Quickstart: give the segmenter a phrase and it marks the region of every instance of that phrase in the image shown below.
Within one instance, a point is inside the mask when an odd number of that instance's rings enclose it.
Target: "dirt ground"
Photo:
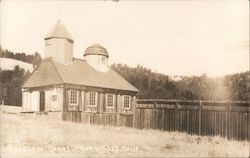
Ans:
[[[220,137],[203,137],[194,135],[192,136],[184,133],[172,132],[167,132],[152,130],[143,130],[121,127],[115,127],[96,125],[91,125],[79,123],[65,122],[61,121],[61,119],[50,114],[48,115],[38,115],[34,114],[24,115],[1,112],[1,157],[93,157],[175,157],[249,157],[250,153],[250,144],[246,140],[245,142],[229,141]]]

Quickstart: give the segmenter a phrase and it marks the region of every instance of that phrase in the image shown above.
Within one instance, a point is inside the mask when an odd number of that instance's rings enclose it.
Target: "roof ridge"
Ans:
[[[114,70],[113,70],[111,67],[109,71],[113,71],[119,78],[127,82],[131,88],[135,88],[138,92],[140,90],[138,89],[134,86],[128,81],[124,78],[118,73]]]
[[[73,38],[65,27],[61,22],[59,19],[57,22],[52,28],[45,36],[44,39],[47,40],[45,39],[56,38],[64,38],[69,40],[73,42]]]
[[[64,82],[64,81],[61,75],[58,71],[58,70],[53,61],[54,60],[50,60],[46,59],[48,60],[43,61],[34,69],[29,78],[27,78],[27,79],[22,86],[22,88],[35,87],[39,86],[43,86],[53,84],[63,84]],[[57,79],[58,80],[53,80],[51,84],[51,77],[56,77]],[[53,74],[51,75],[50,73],[52,72]],[[40,76],[39,77],[39,78],[36,77]],[[39,70],[41,71],[38,71]]]
[[[61,73],[58,69],[57,65],[55,64],[61,64],[53,60],[51,60],[52,64],[52,66],[53,64],[55,68],[57,73],[58,73],[59,76],[63,83],[65,83],[64,78],[63,80],[63,75]]]
[[[76,60],[87,62],[86,61],[85,59],[77,58],[73,57],[73,61]]]
[[[26,86],[26,84],[31,77],[35,72],[42,64],[42,62],[40,62],[39,65],[37,65],[33,71],[31,73],[28,78],[26,78],[22,85],[23,88],[25,84]]]
[[[53,60],[52,57],[50,57],[42,59],[42,62],[47,61],[49,61]]]
[[[51,60],[52,65],[55,67],[56,71],[58,74],[62,82],[64,83],[64,80],[59,70],[58,71],[58,67],[56,65],[54,60]]]

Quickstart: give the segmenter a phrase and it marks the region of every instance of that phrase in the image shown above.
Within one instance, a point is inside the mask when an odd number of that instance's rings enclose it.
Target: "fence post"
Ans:
[[[230,103],[229,106],[227,108],[227,137],[230,141],[231,137],[231,133],[230,126],[231,128],[230,123],[230,121],[229,123],[230,119],[231,109]]]
[[[2,100],[0,108],[0,111],[2,111],[4,107],[4,100]]]
[[[202,102],[200,99],[199,110],[199,132],[198,130],[200,136],[201,134],[202,120]]]
[[[133,125],[132,125],[134,129],[136,126],[136,111],[137,113],[136,108],[137,104],[135,95],[133,98],[133,112],[134,110],[133,119]]]
[[[158,100],[154,99],[154,103],[153,108],[152,117],[151,121],[153,121],[151,123],[152,127],[150,128],[155,129],[156,129],[156,121],[158,121],[156,117],[156,111],[157,101]]]
[[[175,111],[174,124],[174,129],[175,131],[179,131],[179,126],[180,123],[179,114],[180,116],[179,112],[180,114],[179,107],[179,102],[176,102],[175,107]]]

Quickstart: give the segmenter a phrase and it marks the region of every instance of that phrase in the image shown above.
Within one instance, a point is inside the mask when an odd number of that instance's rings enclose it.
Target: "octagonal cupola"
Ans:
[[[89,47],[87,47],[85,51],[84,56],[88,64],[89,64],[94,68],[99,71],[103,72],[107,72],[109,69],[108,57],[109,57],[107,50],[102,46],[98,44],[94,44]]]

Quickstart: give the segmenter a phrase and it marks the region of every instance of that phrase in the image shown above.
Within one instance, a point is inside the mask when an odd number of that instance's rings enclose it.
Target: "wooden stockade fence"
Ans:
[[[236,140],[250,140],[250,102],[223,102],[201,101],[178,101],[164,100],[144,99],[140,99],[142,100],[137,100],[137,104],[134,117],[135,117],[134,126],[135,128],[146,129],[155,129],[167,131],[175,131],[186,132],[190,134],[203,135],[209,135],[214,136],[216,135]]]
[[[138,99],[134,114],[110,113],[95,113],[79,111],[63,111],[63,120],[76,122],[80,122],[92,124],[98,124],[116,126],[124,126],[142,129],[155,129],[165,131],[175,131],[186,132],[190,134],[215,136],[216,135],[236,140],[250,140],[250,102],[224,102],[202,101],[181,101],[165,100],[143,99]]]

